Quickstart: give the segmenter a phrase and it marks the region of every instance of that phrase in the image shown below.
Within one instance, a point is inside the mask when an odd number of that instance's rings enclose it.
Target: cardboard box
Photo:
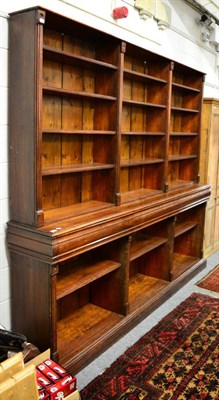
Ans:
[[[0,389],[0,398],[6,400],[38,400],[38,393],[36,381],[35,366],[31,365],[26,368],[21,370],[21,371],[14,374],[9,378],[1,382]]]
[[[1,382],[9,378],[11,378],[11,376],[24,369],[24,365],[22,353],[21,352],[14,355],[14,356],[7,359],[3,361],[0,365],[0,378]]]

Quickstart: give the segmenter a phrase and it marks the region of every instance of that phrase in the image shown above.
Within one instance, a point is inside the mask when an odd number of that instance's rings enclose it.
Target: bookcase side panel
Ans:
[[[37,10],[31,10],[31,11],[10,16],[10,38],[9,83],[10,88],[9,99],[10,118],[9,141],[9,159],[11,215],[11,219],[32,225],[36,225],[41,224],[43,217],[41,206],[41,202],[39,182],[37,175],[41,165],[37,165],[37,143],[40,132],[37,115],[39,108],[38,76],[38,68],[40,61],[40,55],[38,54],[40,33],[42,29],[41,25],[37,24]]]
[[[51,347],[50,339],[51,331],[50,326],[51,322],[50,317],[51,312],[50,265],[25,254],[19,254],[11,249],[10,256],[12,275],[11,285],[12,293],[12,329],[16,332],[24,333],[27,337],[28,342],[35,344],[41,351]]]

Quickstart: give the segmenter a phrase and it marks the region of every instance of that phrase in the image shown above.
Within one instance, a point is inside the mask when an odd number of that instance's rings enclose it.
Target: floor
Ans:
[[[191,294],[194,292],[199,292],[209,294],[209,292],[196,286],[195,285],[198,281],[208,274],[219,262],[219,251],[218,251],[207,258],[207,267],[197,275],[184,286],[169,299],[127,334],[118,341],[111,347],[97,358],[79,373],[77,375],[77,384],[79,392],[84,387],[98,375],[104,372],[104,370],[108,367],[121,355],[141,337],[160,321],[161,319],[175,308]],[[214,297],[219,297],[219,294],[214,292],[210,292]]]

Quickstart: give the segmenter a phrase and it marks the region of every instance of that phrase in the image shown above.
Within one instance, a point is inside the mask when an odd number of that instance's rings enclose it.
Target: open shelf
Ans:
[[[165,84],[169,83],[166,81],[168,80],[160,79],[157,77],[139,72],[124,68],[124,77],[127,79],[131,80],[135,80],[138,82],[147,82],[148,84],[152,83],[151,84],[159,83],[157,84]]]
[[[99,201],[93,201],[95,200],[91,201],[87,201],[82,203],[78,203],[47,210],[44,213],[45,224],[50,224],[56,221],[61,221],[65,219],[67,220],[72,217],[85,214],[93,214],[99,211],[113,207],[112,203],[103,202]]]
[[[130,200],[130,198],[137,199],[163,191],[163,184],[164,162],[163,160],[154,160],[154,162],[149,162],[140,163],[136,160],[131,160],[127,161],[123,160],[121,161],[120,182],[120,192],[122,201]]]
[[[187,91],[195,93],[200,93],[200,89],[189,86],[184,85],[177,83],[173,82],[172,84],[172,88],[175,89],[183,91],[184,91],[188,92]]]
[[[170,281],[170,251],[168,234],[170,227],[171,221],[165,221],[165,224],[161,222],[139,231],[132,235],[129,250],[129,308],[130,312],[133,312],[140,307],[141,307],[166,287]]]
[[[129,285],[129,309],[130,313],[135,311],[141,307],[148,301],[149,301],[161,291],[168,286],[169,282],[148,276],[147,276],[141,274],[137,274],[130,278]]]
[[[49,175],[53,175],[70,173],[88,171],[101,170],[106,169],[110,169],[114,168],[114,165],[112,164],[89,163],[85,164],[81,163],[82,164],[76,164],[64,165],[49,167],[43,169],[42,174],[44,176]]]
[[[77,66],[85,68],[93,69],[95,70],[101,68],[108,69],[117,70],[117,66],[98,60],[94,59],[90,57],[87,57],[58,49],[45,45],[43,47],[43,55],[45,60],[57,62],[64,64],[69,65]]]
[[[198,133],[196,132],[170,132],[170,138],[171,136],[175,137],[176,135],[176,137],[180,136],[184,137],[188,136],[186,137],[194,137],[192,136],[197,137],[198,135]]]
[[[194,257],[183,254],[174,253],[173,257],[173,261],[172,278],[174,280],[185,272],[192,268],[192,266],[199,262],[201,260],[198,258]]]
[[[95,100],[95,99],[99,100],[114,101],[116,100],[116,97],[107,95],[105,95],[98,93],[86,92],[82,92],[64,89],[60,88],[61,89],[49,87],[44,86],[43,89],[43,93],[48,96],[56,96],[61,98],[63,97],[72,98],[80,98],[91,99]]]
[[[121,195],[120,193],[121,203],[124,203],[134,201],[137,199],[142,199],[146,197],[153,196],[155,195],[163,192],[163,190],[159,190],[142,188],[142,189],[128,191],[126,192],[122,192]]]
[[[176,216],[175,224],[174,229],[174,240],[173,263],[171,275],[171,279],[175,279],[184,273],[189,271],[193,266],[200,261],[202,252],[202,240],[200,240],[200,236],[203,229],[203,206],[199,206],[191,210],[188,210]]]
[[[195,156],[175,156],[174,158],[172,155],[168,164],[168,182],[169,188],[177,188],[175,187],[180,186],[184,183],[186,185],[197,182],[198,178],[198,175],[196,175],[197,166],[198,158]]]
[[[101,261],[86,265],[78,266],[74,266],[69,272],[68,270],[63,272],[58,276],[57,289],[57,300],[77,290],[95,280],[117,269],[121,266],[119,263],[113,262],[109,260],[101,260]]]
[[[133,166],[137,166],[142,165],[152,164],[163,163],[164,161],[164,159],[150,158],[146,158],[144,159],[122,160],[121,163],[121,168]]]
[[[85,129],[81,130],[77,129],[73,130],[55,129],[45,129],[41,131],[44,134],[51,134],[70,135],[115,135],[116,133],[116,131],[112,131],[108,130],[104,131],[105,130],[95,130],[91,129],[87,130]]]
[[[137,239],[131,243],[130,252],[130,261],[132,261],[141,256],[158,247],[167,242],[167,239],[162,238],[158,237],[149,237],[147,238],[143,238]]]
[[[175,234],[174,236],[175,238],[192,229],[198,225],[198,222],[186,221],[176,224],[175,230]]]
[[[145,102],[141,101],[131,100],[123,99],[123,103],[127,105],[127,104],[133,106],[143,107],[162,109],[166,109],[166,106],[161,104]]]
[[[131,135],[137,136],[141,135],[150,136],[155,136],[153,137],[160,136],[165,136],[166,133],[164,132],[155,132],[139,131],[130,131],[132,132],[126,131],[121,132],[122,135],[128,135],[133,136]]]
[[[173,155],[173,154],[169,156],[169,160],[170,162],[173,161],[186,160],[193,159],[197,158],[197,155],[185,155],[181,154]]]
[[[105,336],[124,318],[125,312],[125,294],[123,278],[124,274],[124,265],[118,261],[122,250],[120,241],[117,241],[111,245],[108,244],[92,250],[75,257],[71,260],[60,264],[57,276],[56,289],[56,312],[57,318],[55,322],[57,327],[57,349],[61,360],[65,363],[65,358],[75,357],[81,351],[86,348],[91,348]],[[113,259],[108,259],[110,254]]]
[[[174,65],[173,76],[173,80],[172,84],[174,88],[175,87],[179,89],[188,90],[195,92],[201,93],[202,89],[203,78],[203,74],[188,67],[187,66],[176,63]]]
[[[79,205],[83,203],[87,205],[89,210],[90,205],[94,204],[102,206],[102,203],[109,203],[113,204],[115,200],[114,195],[114,171],[111,167],[110,169],[96,170],[84,172],[60,174],[58,175],[47,175],[43,176],[42,188],[43,194],[43,208],[44,212],[54,209],[71,206],[76,206],[75,210],[84,210],[84,206]],[[99,187],[101,181],[101,192]]]
[[[85,342],[87,350],[95,345],[95,343],[99,343],[103,337],[119,323],[124,317],[120,315],[107,310],[92,304],[86,304],[86,305],[77,310],[67,317],[57,322],[57,343],[59,351],[59,360],[61,365],[65,365],[70,359],[77,356],[82,350],[84,354],[84,348]]]

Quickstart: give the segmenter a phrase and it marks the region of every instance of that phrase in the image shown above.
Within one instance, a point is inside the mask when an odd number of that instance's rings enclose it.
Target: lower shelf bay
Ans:
[[[66,361],[77,356],[84,351],[85,347],[87,352],[89,348],[93,347],[94,344],[98,342],[103,335],[108,331],[112,330],[114,326],[120,322],[123,316],[89,303],[76,311],[68,317],[63,319],[58,322],[58,341],[59,360],[61,365],[65,365]]]
[[[167,281],[138,273],[129,278],[128,297],[128,302],[126,315],[110,311],[102,307],[89,303],[81,307],[74,311],[68,316],[61,319],[57,322],[57,346],[59,357],[59,362],[68,369],[74,373],[79,371],[118,338],[129,328],[139,321],[149,313],[166,298],[169,291],[173,292],[181,286],[182,282],[187,280],[190,274],[190,268],[192,274],[201,269],[205,266],[205,261],[197,258],[175,253],[172,277],[172,281]]]
[[[200,259],[195,257],[190,256],[177,253],[174,253],[173,262],[172,279],[175,279],[191,268],[194,265],[200,261]]]
[[[84,350],[86,347],[86,353],[92,347],[97,345],[101,338],[108,335],[108,333],[114,331],[118,325],[122,324],[122,320],[126,319],[126,316],[109,311],[103,308],[90,303],[89,303],[75,311],[69,316],[57,322],[58,334],[57,340],[59,355],[59,361],[64,365],[69,358],[78,357]],[[136,275],[136,276],[130,279],[129,292],[129,310],[128,314],[135,312],[138,308],[143,306],[161,290],[167,286],[168,286],[168,282],[139,274]]]
[[[157,294],[160,291],[167,286],[168,286],[169,282],[140,274],[137,274],[131,278],[129,284],[129,312],[131,313],[138,309],[140,307],[141,307]]]

